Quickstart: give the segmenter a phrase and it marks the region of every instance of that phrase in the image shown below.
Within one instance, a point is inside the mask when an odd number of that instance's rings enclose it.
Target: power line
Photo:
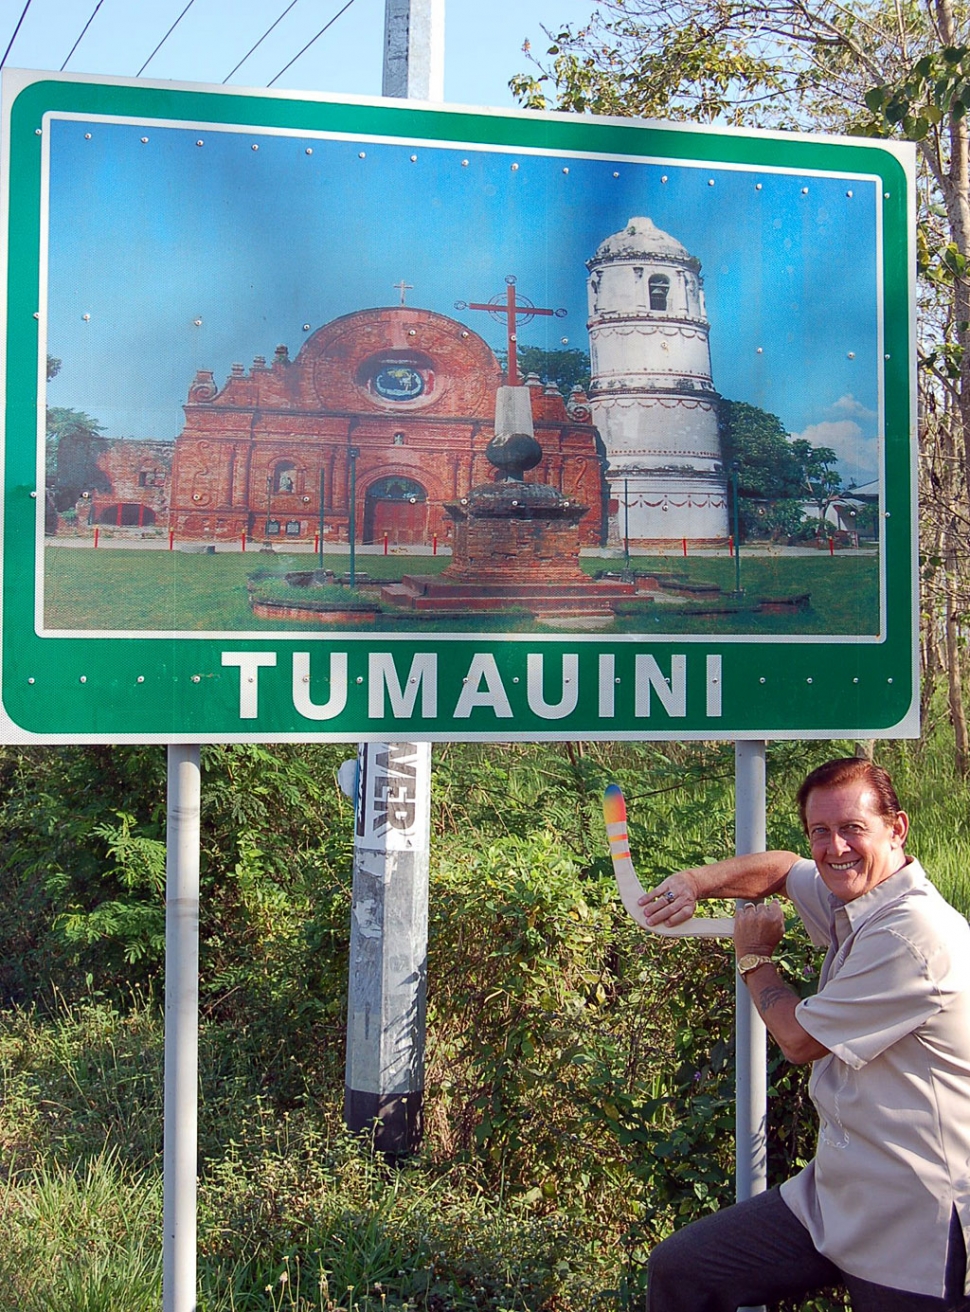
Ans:
[[[4,66],[28,11],[33,0],[26,0],[26,3],[12,35],[3,56],[0,60],[0,69]]]
[[[271,88],[279,78],[323,35],[354,2],[354,0],[348,0],[343,6],[328,22],[277,74],[266,86]]]
[[[182,12],[172,25],[152,52],[139,70],[136,76],[141,76],[145,69],[168,39],[191,7],[195,0],[189,0]]]
[[[248,59],[296,4],[299,0],[291,0],[291,2],[273,23],[223,80],[223,86],[228,81]]]
[[[86,34],[102,4],[104,0],[97,0],[95,7],[59,70],[63,72],[81,42]]]

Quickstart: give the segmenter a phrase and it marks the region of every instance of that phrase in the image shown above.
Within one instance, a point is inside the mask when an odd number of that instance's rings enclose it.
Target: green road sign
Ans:
[[[892,143],[261,92],[4,71],[3,80],[4,314],[2,740],[15,742],[908,736],[917,733],[913,149]]]

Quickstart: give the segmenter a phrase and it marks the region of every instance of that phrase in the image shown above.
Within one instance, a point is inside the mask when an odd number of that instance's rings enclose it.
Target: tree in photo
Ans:
[[[104,428],[83,411],[60,407],[47,407],[46,466],[47,484],[57,510],[61,512],[72,508],[85,491],[110,491],[110,482],[97,460],[111,445],[103,436]]]
[[[517,349],[517,359],[519,372],[523,379],[534,372],[544,384],[554,384],[567,396],[577,386],[585,392],[589,390],[590,378],[590,359],[588,353],[577,348],[566,348],[548,350],[535,346],[522,346]],[[503,351],[499,356],[500,365],[507,370],[507,353]]]
[[[748,403],[722,400],[720,406],[719,427],[722,452],[727,470],[738,463],[738,518],[742,537],[797,537],[817,530],[805,518],[805,504],[810,503],[817,507],[819,521],[823,521],[831,503],[842,493],[842,480],[837,470],[835,452],[828,448],[814,446],[804,438],[791,439],[777,416]]]

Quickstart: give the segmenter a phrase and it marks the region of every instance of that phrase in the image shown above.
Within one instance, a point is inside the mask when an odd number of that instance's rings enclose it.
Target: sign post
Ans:
[[[196,1306],[197,1290],[198,1020],[200,818],[201,812],[200,751],[198,745],[169,745],[168,750],[166,910],[163,1199],[163,1312],[193,1312]]]

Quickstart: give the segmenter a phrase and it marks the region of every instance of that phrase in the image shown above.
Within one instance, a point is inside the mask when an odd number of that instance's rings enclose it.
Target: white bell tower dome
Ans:
[[[699,260],[646,217],[633,217],[623,229],[604,240],[587,263],[591,368],[590,407],[607,452],[611,510],[610,540],[615,544],[623,539],[627,522],[631,544],[660,546],[684,539],[694,543],[722,543],[728,536],[727,492],[718,435],[717,396],[712,380],[709,337]]]

